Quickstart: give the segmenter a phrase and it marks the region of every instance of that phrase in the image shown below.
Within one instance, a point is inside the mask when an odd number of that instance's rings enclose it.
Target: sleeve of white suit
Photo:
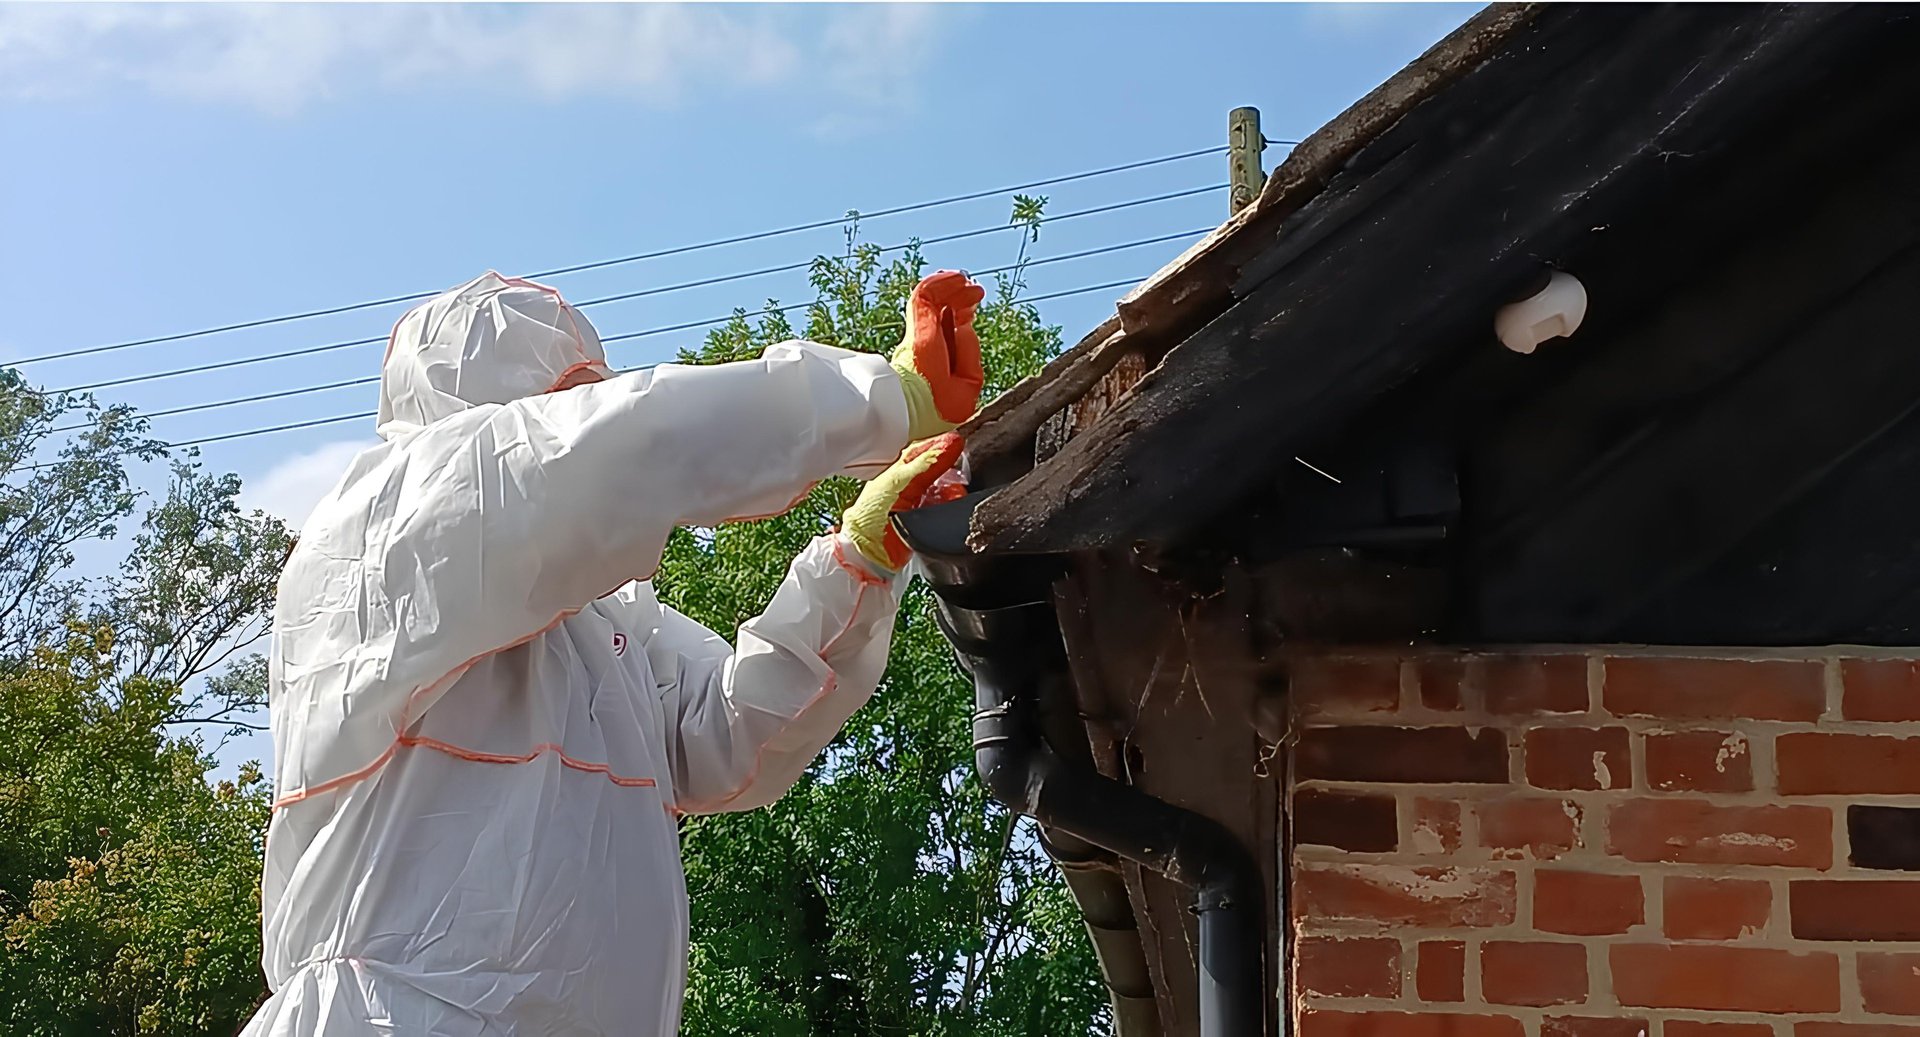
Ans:
[[[819,537],[795,559],[765,613],[740,626],[737,648],[679,613],[663,607],[661,626],[648,646],[649,661],[666,693],[669,754],[677,809],[688,814],[754,809],[777,800],[872,694],[883,675],[904,576],[878,577],[842,537]]]
[[[398,541],[412,540],[431,588],[435,556],[473,571],[471,596],[440,594],[439,609],[474,612],[439,628],[470,631],[442,657],[455,663],[537,631],[627,582],[652,575],[672,529],[784,512],[822,478],[842,473],[869,474],[896,459],[908,436],[904,396],[885,358],[810,344],[790,343],[770,348],[760,360],[710,366],[667,365],[463,415],[421,432],[407,452],[425,452],[422,440],[439,434],[453,441],[431,452],[445,457],[424,477],[423,506],[396,530]]]
[[[360,768],[436,701],[472,661],[530,638],[629,581],[651,576],[672,529],[782,511],[817,481],[839,473],[870,475],[895,459],[907,440],[907,408],[896,376],[884,358],[805,343],[774,346],[759,360],[706,367],[667,365],[556,393],[475,408],[427,426],[347,476],[350,486],[310,526],[282,584],[301,588],[294,644],[352,645],[345,654],[294,660],[307,669],[340,669],[339,684],[370,689],[364,694],[318,704],[307,726],[335,734],[302,747],[297,780],[316,780]],[[358,580],[327,579],[330,558],[362,557]]]

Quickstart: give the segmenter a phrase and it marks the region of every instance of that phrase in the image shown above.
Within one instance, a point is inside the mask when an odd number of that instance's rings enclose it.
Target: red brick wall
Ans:
[[[1823,652],[1715,657],[1627,649],[1610,653],[1301,656],[1289,666],[1296,735],[1289,785],[1291,983],[1297,1034],[1324,1037],[1920,1037],[1920,663]]]

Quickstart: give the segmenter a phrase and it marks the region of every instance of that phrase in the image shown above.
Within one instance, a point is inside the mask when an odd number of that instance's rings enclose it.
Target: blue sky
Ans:
[[[1308,134],[1471,14],[1474,5],[514,6],[450,5],[0,5],[0,356],[1,361],[455,285],[490,267],[523,274],[1224,144],[1227,111],[1257,105],[1270,139]],[[30,380],[53,389],[385,333],[402,307],[393,306],[23,367]],[[372,431],[359,421],[211,444],[207,464],[242,474],[250,501],[297,522]],[[102,390],[101,399],[156,410],[377,374],[380,347],[368,346]],[[822,230],[552,279],[569,298],[581,299],[799,261],[839,246],[838,231]],[[1057,223],[1042,232],[1037,259],[1215,226],[1226,215],[1224,190]],[[803,275],[791,272],[590,309],[603,337],[722,315],[736,306],[807,299]],[[366,386],[157,419],[155,435],[174,441],[373,409],[374,388]],[[1045,189],[1053,215],[1225,182],[1225,158],[1207,157]],[[1185,238],[1034,269],[1029,292],[1043,294],[1148,275],[1184,248]],[[995,198],[867,222],[865,234],[885,245],[1003,223],[1008,201]],[[1009,232],[927,249],[932,264],[978,270],[1009,262],[1018,243]],[[1119,289],[1041,303],[1071,341],[1110,312]],[[616,343],[611,356],[620,367],[668,357],[698,331]],[[257,739],[234,752],[267,752]]]

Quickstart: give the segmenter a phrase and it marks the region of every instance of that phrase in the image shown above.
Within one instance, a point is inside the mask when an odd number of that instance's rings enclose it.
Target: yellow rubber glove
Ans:
[[[895,463],[867,484],[843,516],[842,531],[864,557],[887,572],[898,572],[913,554],[891,525],[890,515],[935,502],[927,498],[935,481],[959,461],[965,444],[960,436],[951,432],[908,446]]]
[[[925,439],[950,430],[974,414],[985,381],[980,342],[973,326],[976,309],[986,292],[960,272],[942,271],[924,278],[911,294],[906,311],[906,337],[889,360],[901,379],[908,406],[910,440]]]

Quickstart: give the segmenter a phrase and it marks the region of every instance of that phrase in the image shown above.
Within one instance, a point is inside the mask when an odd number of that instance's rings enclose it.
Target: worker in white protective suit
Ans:
[[[775,346],[756,361],[614,373],[589,322],[547,287],[490,274],[421,305],[398,322],[383,365],[377,446],[364,451],[308,520],[279,585],[270,664],[276,789],[263,878],[264,967],[272,993],[244,1035],[665,1035],[677,1030],[685,977],[688,920],[675,817],[758,807],[779,798],[875,689],[885,665],[907,554],[885,523],[959,456],[953,425],[973,411],[983,379],[972,317],[983,292],[959,273],[924,280],[910,301],[906,341],[892,360],[799,341]],[[818,480],[839,473],[873,477],[839,528],[800,553],[765,613],[740,627],[737,648],[658,601],[648,583],[672,528],[782,512]]]

